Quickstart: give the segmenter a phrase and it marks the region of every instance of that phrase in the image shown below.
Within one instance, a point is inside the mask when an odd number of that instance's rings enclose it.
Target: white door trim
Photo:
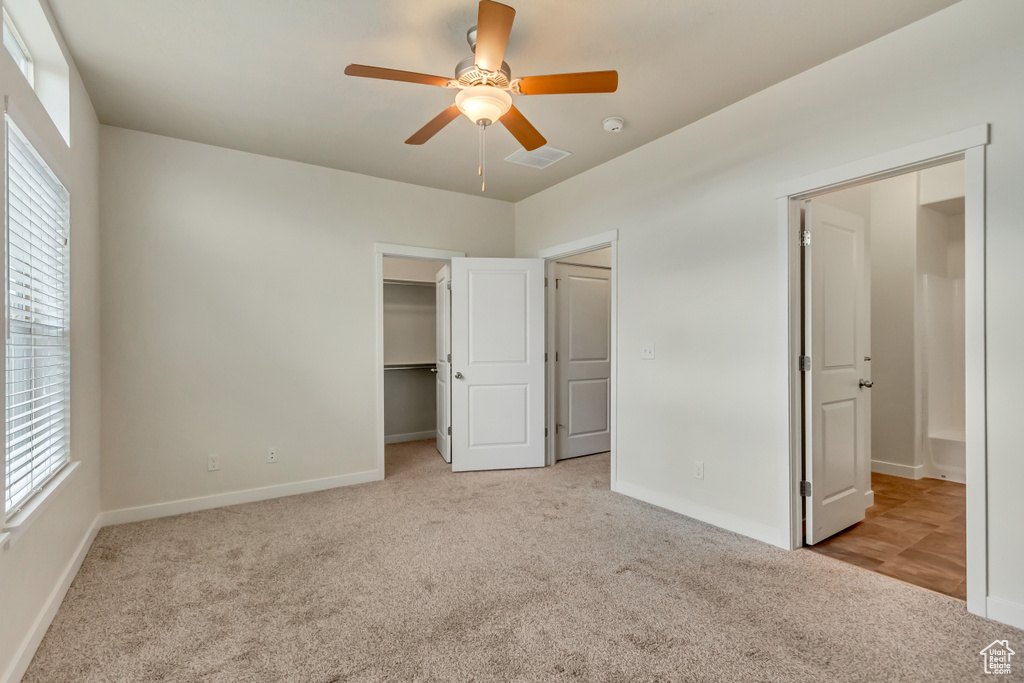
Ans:
[[[384,285],[383,258],[387,256],[413,259],[445,261],[455,257],[464,257],[466,252],[444,250],[383,243],[374,243],[375,275],[374,287],[375,295],[376,377],[376,480],[384,479],[385,473],[384,399],[384,336],[383,332],[384,310]]]
[[[556,260],[606,247],[611,249],[611,325],[610,438],[611,446],[610,489],[618,492],[617,473],[618,452],[617,447],[617,322],[618,230],[613,230],[539,250],[536,257],[547,260],[545,272],[550,281],[553,277],[553,267]],[[546,402],[545,417],[548,436],[546,443],[546,464],[551,467],[555,462],[554,426],[556,421],[554,395],[556,380],[553,362],[548,362],[545,369],[546,386],[545,391]],[[555,314],[554,287],[548,287],[546,293],[546,317],[545,344],[548,355],[551,359],[557,344],[555,337]]]
[[[972,128],[782,183],[777,186],[780,257],[788,276],[780,293],[788,317],[790,448],[783,486],[790,491],[785,515],[791,520],[787,530],[790,549],[802,547],[802,503],[799,488],[801,474],[803,425],[801,405],[802,393],[798,356],[801,348],[800,253],[798,234],[800,227],[799,204],[802,200],[862,183],[874,181],[959,159],[965,159],[966,192],[965,201],[966,379],[967,555],[967,609],[972,613],[987,617],[987,497],[986,464],[987,456],[985,374],[985,147],[989,141],[988,123]]]

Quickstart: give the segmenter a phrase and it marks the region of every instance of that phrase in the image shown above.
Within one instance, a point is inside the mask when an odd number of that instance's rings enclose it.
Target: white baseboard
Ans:
[[[933,465],[926,467],[922,477],[938,479],[962,484],[966,485],[966,469],[941,467]]]
[[[435,438],[436,434],[435,430],[428,431],[402,434],[385,435],[385,444],[401,443],[426,439]]]
[[[0,683],[18,683],[26,672],[41,642],[58,611],[67,592],[74,578],[77,574],[101,526],[101,514],[97,516],[66,567],[59,582],[54,588],[25,638],[18,649],[10,667],[0,678]]]
[[[210,509],[324,490],[379,480],[383,478],[382,473],[377,470],[363,472],[232,492],[227,493],[109,511],[100,514],[101,527],[147,520]]]
[[[871,471],[873,472],[912,479],[922,479],[925,475],[925,469],[924,465],[912,466],[886,462],[877,460],[871,460]]]
[[[987,597],[986,601],[987,615],[988,618],[1020,629],[1024,629],[1024,605],[1017,604],[991,597]]]
[[[784,544],[780,530],[760,524],[668,494],[651,490],[619,479],[615,483],[614,490],[619,493],[713,525],[788,550],[788,544]]]

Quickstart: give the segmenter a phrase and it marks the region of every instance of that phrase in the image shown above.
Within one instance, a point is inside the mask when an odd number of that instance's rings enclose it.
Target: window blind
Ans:
[[[12,514],[69,460],[70,402],[69,288],[69,193],[7,116],[6,191],[6,389],[5,515]]]

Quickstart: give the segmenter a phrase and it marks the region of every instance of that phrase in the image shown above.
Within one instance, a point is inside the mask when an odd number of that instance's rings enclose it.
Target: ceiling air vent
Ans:
[[[523,147],[505,158],[506,161],[538,169],[544,169],[561,160],[569,156],[572,153],[547,146],[543,146],[532,151],[526,151]]]

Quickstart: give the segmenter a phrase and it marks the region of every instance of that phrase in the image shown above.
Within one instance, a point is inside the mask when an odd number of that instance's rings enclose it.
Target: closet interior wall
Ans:
[[[435,437],[436,432],[435,341],[436,313],[434,275],[444,264],[440,262],[384,258],[384,414],[385,443],[395,443]]]

